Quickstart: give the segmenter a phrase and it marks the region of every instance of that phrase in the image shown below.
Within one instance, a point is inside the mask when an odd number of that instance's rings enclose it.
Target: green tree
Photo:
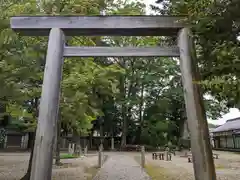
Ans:
[[[240,42],[238,38],[240,25],[239,20],[240,14],[238,10],[240,3],[239,1],[231,1],[223,0],[219,1],[203,0],[196,1],[192,0],[181,1],[177,0],[167,1],[163,0],[159,0],[156,2],[162,6],[157,7],[152,6],[158,13],[166,15],[185,15],[185,22],[189,24],[193,31],[196,45],[197,54],[203,82],[201,82],[206,92],[214,96],[219,101],[228,105],[228,107],[239,107],[239,72],[238,74],[240,52],[239,47]]]

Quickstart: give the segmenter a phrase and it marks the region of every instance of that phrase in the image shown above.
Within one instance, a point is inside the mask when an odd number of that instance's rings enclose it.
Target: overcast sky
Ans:
[[[238,109],[234,108],[231,108],[229,113],[228,113],[224,115],[223,116],[223,117],[217,120],[210,120],[208,121],[214,124],[223,124],[227,121],[226,120],[235,118],[240,117],[240,113]],[[149,7],[150,4],[155,4],[153,3],[157,0],[143,0],[146,4],[147,13],[150,13],[151,11]]]

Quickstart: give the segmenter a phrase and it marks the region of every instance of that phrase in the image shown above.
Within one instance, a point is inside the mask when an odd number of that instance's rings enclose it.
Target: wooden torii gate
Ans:
[[[193,158],[193,163],[195,180],[216,180],[216,176],[209,136],[206,116],[203,104],[202,94],[199,85],[193,82],[199,81],[199,74],[197,68],[195,51],[190,29],[185,27],[179,21],[182,17],[166,16],[26,16],[11,17],[11,28],[22,35],[31,36],[49,36],[49,40],[48,45],[42,90],[38,122],[31,175],[31,180],[51,180],[53,153],[53,147],[56,128],[59,105],[60,84],[62,76],[62,69],[64,57],[117,57],[121,56],[149,57],[153,56],[176,57],[180,57],[180,65],[184,90],[184,94],[187,116],[187,120],[191,137],[191,147]],[[174,47],[112,47],[69,47],[65,46],[65,36],[167,36],[176,35],[178,32],[178,45]]]

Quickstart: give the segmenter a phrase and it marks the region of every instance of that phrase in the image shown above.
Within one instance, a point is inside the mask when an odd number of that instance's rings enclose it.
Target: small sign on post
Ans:
[[[141,146],[141,165],[143,169],[145,166],[145,147],[143,146]]]

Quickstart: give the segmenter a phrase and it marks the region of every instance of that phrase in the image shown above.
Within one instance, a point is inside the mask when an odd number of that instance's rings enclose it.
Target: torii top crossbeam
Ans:
[[[16,16],[11,18],[10,22],[11,24],[11,28],[22,35],[33,36],[48,36],[51,28],[59,28],[63,30],[66,36],[127,36],[170,36],[176,34],[180,29],[184,27],[182,23],[180,22],[183,17],[173,16]]]

